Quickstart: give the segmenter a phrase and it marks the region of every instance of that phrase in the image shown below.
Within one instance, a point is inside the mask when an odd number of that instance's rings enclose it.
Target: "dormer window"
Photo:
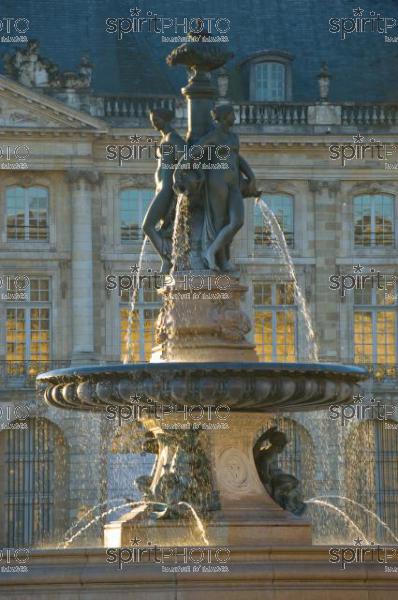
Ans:
[[[274,62],[268,61],[270,62],[262,62],[253,64],[254,86],[255,101],[282,101],[286,100],[286,68],[282,63]]]
[[[292,67],[293,55],[285,51],[275,50],[268,50],[255,53],[244,60],[241,64],[244,74],[244,80],[249,83],[249,97],[251,101],[270,102],[277,102],[290,101],[292,97]]]

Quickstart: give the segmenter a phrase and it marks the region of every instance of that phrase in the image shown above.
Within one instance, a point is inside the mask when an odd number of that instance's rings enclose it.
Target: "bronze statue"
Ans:
[[[204,149],[203,157],[211,156],[207,184],[207,188],[203,237],[203,258],[206,267],[212,270],[227,272],[237,270],[229,261],[229,249],[232,241],[244,222],[244,208],[243,197],[254,197],[261,193],[257,191],[254,173],[246,161],[239,153],[239,137],[231,129],[235,121],[235,115],[233,106],[229,104],[224,104],[214,108],[211,112],[212,117],[216,124],[214,128],[197,141],[196,145]]]
[[[162,135],[159,148],[158,166],[155,175],[156,193],[145,216],[142,227],[145,234],[149,239],[162,259],[161,273],[169,273],[171,266],[171,243],[173,212],[175,208],[176,197],[173,188],[173,172],[179,158],[179,152],[183,151],[184,141],[170,125],[174,113],[166,109],[155,109],[150,114],[151,123]],[[161,228],[157,227],[161,221]]]
[[[263,433],[256,443],[253,449],[253,453],[256,466],[260,479],[268,493],[282,508],[291,512],[296,515],[302,515],[306,509],[306,505],[303,501],[299,487],[301,483],[293,475],[283,472],[278,465],[278,456],[284,449],[288,442],[286,435],[282,432],[278,431],[275,425]],[[269,442],[269,447],[265,448],[263,446],[264,442]]]

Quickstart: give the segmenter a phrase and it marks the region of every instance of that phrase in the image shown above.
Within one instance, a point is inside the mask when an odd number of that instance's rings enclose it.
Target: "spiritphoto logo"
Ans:
[[[195,573],[204,572],[208,573],[213,572],[229,572],[229,568],[227,565],[230,559],[230,551],[228,547],[192,546],[193,547],[182,546],[174,547],[158,546],[148,541],[146,546],[140,547],[140,539],[136,537],[130,540],[131,546],[115,548],[108,548],[106,551],[106,562],[115,565],[119,570],[123,569],[125,565],[131,565],[143,563],[152,563],[159,564],[162,568],[162,572],[190,572]]]
[[[6,430],[4,429],[13,430],[19,429],[20,430],[29,428],[27,421],[30,417],[30,407],[27,405],[20,405],[16,404],[14,405],[6,405],[4,406],[0,405],[0,430]]]
[[[392,17],[385,17],[373,10],[367,15],[365,10],[360,7],[352,9],[352,17],[333,17],[329,19],[329,33],[340,34],[341,39],[345,40],[347,36],[356,33],[375,33],[385,35],[392,32],[390,31],[397,26],[397,20]]]
[[[146,32],[158,34],[162,34],[162,41],[171,41],[164,35],[184,36],[184,41],[197,41],[191,37],[199,36],[205,32],[214,36],[206,41],[228,41],[228,37],[225,35],[230,29],[230,19],[221,17],[178,17],[162,16],[149,10],[141,15],[141,9],[137,7],[130,9],[130,16],[126,17],[109,17],[105,20],[107,33],[117,35],[118,40],[122,40],[125,34]]]
[[[30,156],[30,148],[25,144],[20,145],[12,145],[0,146],[0,169],[27,169],[29,166],[27,161]]]
[[[26,274],[2,275],[0,273],[0,296],[2,300],[11,301],[24,301],[28,300],[28,291],[30,287],[30,279]]]
[[[0,17],[0,42],[5,43],[21,43],[28,41],[27,35],[23,35],[29,30],[30,25],[30,21],[23,17]]]
[[[392,143],[379,141],[373,137],[367,138],[359,133],[353,136],[353,142],[335,143],[329,145],[329,158],[332,160],[339,160],[344,168],[347,162],[354,161],[372,160],[385,161],[391,157],[398,158],[398,146]],[[398,164],[385,162],[385,169],[398,167],[388,166]]]
[[[329,562],[336,564],[340,564],[340,569],[345,570],[347,565],[370,563],[377,563],[387,565],[388,561],[397,560],[397,546],[389,546],[375,545],[375,542],[367,543],[367,545],[363,545],[363,540],[359,537],[354,540],[353,546],[341,546],[331,547],[329,550]]]
[[[146,269],[147,273],[142,275],[142,270],[139,269],[139,265],[135,264],[130,267],[131,274],[106,275],[105,286],[106,290],[111,291],[117,290],[119,296],[122,296],[124,292],[137,290],[142,288],[159,290],[166,287],[174,289],[177,285],[181,292],[191,294],[198,292],[224,292],[231,288],[231,279],[228,274],[219,274],[216,276],[208,276],[196,273],[172,274],[163,274],[149,268]]]
[[[119,166],[123,166],[123,162],[145,160],[158,160],[162,158],[172,157],[174,160],[172,165],[163,164],[163,168],[175,168],[174,161],[193,161],[204,160],[211,161],[215,159],[227,161],[230,152],[230,148],[224,145],[216,146],[210,145],[205,147],[199,144],[189,145],[185,144],[180,147],[173,144],[159,144],[159,139],[156,139],[152,136],[140,136],[135,134],[129,137],[130,143],[126,144],[108,144],[106,147],[106,159],[113,161],[117,159]],[[206,168],[205,164],[201,163],[202,168]],[[188,168],[181,165],[181,168]]]
[[[384,292],[384,297],[386,302],[393,303],[397,302],[397,295],[396,288],[398,279],[397,275],[385,273],[378,271],[373,267],[369,267],[369,274],[363,274],[362,271],[367,268],[360,264],[352,266],[354,274],[334,274],[329,276],[329,289],[334,291],[339,290],[341,297],[345,297],[347,291],[356,290],[363,290],[366,288],[376,289]]]
[[[0,572],[3,573],[25,573],[29,570],[26,564],[28,562],[30,555],[30,548],[11,548],[0,548],[0,563],[1,567]]]
[[[329,406],[329,417],[333,420],[339,420],[340,425],[344,427],[347,423],[353,420],[364,420],[369,419],[373,420],[384,421],[384,429],[398,429],[398,423],[393,423],[387,422],[396,417],[396,406],[392,404],[386,404],[379,401],[373,397],[367,398],[361,394],[357,394],[353,396],[353,403],[344,405],[333,405]]]
[[[143,401],[141,401],[142,396],[135,394],[130,397],[130,403],[123,406],[107,405],[104,412],[107,420],[114,421],[120,428],[124,422],[138,421],[144,418],[149,418],[154,419],[160,422],[163,429],[176,430],[200,430],[228,429],[227,421],[230,413],[230,408],[226,405],[204,404],[188,404],[181,405],[160,403],[147,398]],[[172,417],[180,417],[177,422],[172,421]]]

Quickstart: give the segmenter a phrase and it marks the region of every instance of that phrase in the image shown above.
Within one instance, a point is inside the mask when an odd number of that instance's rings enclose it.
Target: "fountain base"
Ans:
[[[160,292],[163,297],[163,305],[157,325],[157,339],[158,345],[153,348],[151,362],[193,362],[197,363],[220,362],[245,363],[258,361],[254,345],[247,341],[245,337],[251,329],[250,319],[241,309],[241,300],[247,290],[246,286],[241,285],[237,279],[225,274],[214,275],[214,272],[201,270],[174,273],[175,286],[163,288]]]

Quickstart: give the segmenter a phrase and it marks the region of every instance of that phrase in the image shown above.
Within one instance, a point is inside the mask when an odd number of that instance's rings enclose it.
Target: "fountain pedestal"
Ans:
[[[210,543],[219,544],[223,541],[229,545],[248,544],[252,543],[257,546],[264,546],[272,544],[288,544],[293,545],[311,543],[311,526],[305,519],[294,516],[277,505],[265,490],[259,478],[253,456],[253,447],[267,420],[267,415],[244,413],[230,413],[226,423],[229,428],[214,432],[209,436],[211,463],[215,486],[219,495],[221,510],[217,515],[214,524],[208,523],[207,532]]]
[[[164,304],[160,314],[157,326],[157,343],[152,352],[151,362],[218,362],[254,362],[259,361],[254,346],[244,338],[251,328],[250,320],[241,307],[241,301],[247,290],[237,279],[227,274],[215,274],[211,271],[200,270],[174,273],[175,285],[160,290]]]
[[[209,461],[213,491],[217,493],[220,509],[210,512],[204,523],[207,541],[212,546],[235,546],[244,545],[267,546],[276,544],[283,545],[302,545],[311,543],[311,526],[305,519],[296,517],[278,506],[265,490],[259,478],[253,456],[253,447],[269,416],[249,413],[231,413],[224,415],[222,420],[218,419],[214,412],[212,421],[203,424],[205,429],[200,435],[204,435],[202,445]],[[122,518],[105,526],[104,543],[106,547],[128,546],[132,538],[146,539],[159,546],[178,545],[203,545],[203,538],[194,535],[182,523],[163,520],[153,521],[139,518],[143,513],[141,508],[136,508]],[[147,421],[145,427],[161,435],[171,427],[175,428],[187,425],[196,426],[198,421],[187,422],[182,415],[165,418],[161,430],[155,421]],[[171,459],[162,447],[159,454],[163,457],[163,464],[158,464],[158,478],[153,489],[163,475],[162,471]],[[208,434],[204,433],[208,427]]]

